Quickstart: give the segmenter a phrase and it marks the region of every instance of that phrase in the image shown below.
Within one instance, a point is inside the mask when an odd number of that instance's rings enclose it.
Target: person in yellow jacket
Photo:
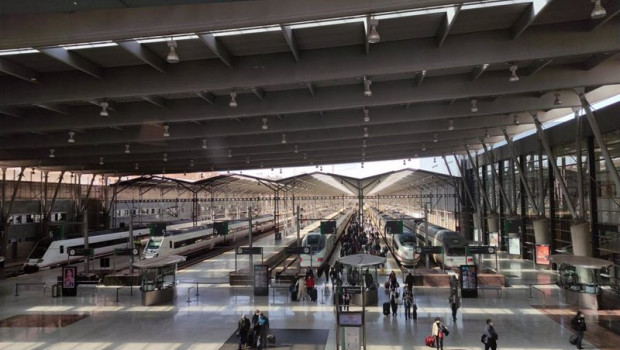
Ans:
[[[441,318],[435,318],[435,320],[432,326],[432,335],[434,336],[435,340],[435,345],[437,350],[443,350],[443,339],[445,334],[444,333],[445,328],[440,319]]]

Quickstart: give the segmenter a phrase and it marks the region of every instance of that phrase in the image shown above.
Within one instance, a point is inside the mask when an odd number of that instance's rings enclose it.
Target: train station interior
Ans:
[[[620,0],[0,0],[0,350],[231,350],[244,348],[305,350],[398,349],[447,349],[620,349]]]

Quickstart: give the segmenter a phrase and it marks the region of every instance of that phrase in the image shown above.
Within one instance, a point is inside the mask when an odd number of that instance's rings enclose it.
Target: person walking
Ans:
[[[298,292],[297,297],[297,301],[305,300],[305,297],[307,293],[305,278],[302,276],[301,275],[298,279],[297,284],[297,290]]]
[[[482,336],[483,343],[485,344],[485,350],[496,350],[497,348],[497,344],[498,336],[493,325],[493,323],[491,319],[487,319],[486,322],[486,326],[484,332]]]
[[[586,330],[586,326],[584,314],[578,310],[576,314],[571,321],[571,326],[575,333],[576,337],[574,341],[574,345],[576,345],[578,349],[583,349],[582,344],[584,333]]]
[[[391,289],[390,294],[390,304],[392,311],[392,316],[395,317],[397,316],[397,312],[399,300],[399,295],[397,290],[395,289]]]
[[[239,340],[238,345],[238,349],[241,350],[243,347],[248,345],[248,338],[249,332],[251,325],[250,326],[250,321],[246,316],[244,313],[238,323],[237,333]]]
[[[452,312],[453,321],[456,322],[457,320],[457,310],[460,308],[461,304],[461,299],[458,294],[457,290],[452,290],[449,300],[448,299]]]
[[[342,311],[349,311],[350,300],[351,298],[350,294],[346,291],[345,291],[342,298],[343,300]]]
[[[413,303],[413,300],[411,292],[409,290],[405,290],[405,294],[403,297],[403,303],[405,314],[405,319],[407,320],[411,318],[411,307]]]
[[[409,293],[413,293],[412,292],[414,281],[414,277],[411,273],[410,271],[409,271],[405,279],[405,281],[406,287]]]
[[[443,342],[444,334],[443,329],[444,327],[440,319],[441,318],[436,317],[434,322],[432,326],[432,335],[434,336],[435,340],[436,349],[439,350],[443,350]]]
[[[260,350],[267,347],[266,340],[267,335],[269,330],[269,321],[267,317],[261,312],[259,316],[258,321],[259,328],[256,337],[257,335],[257,350]]]

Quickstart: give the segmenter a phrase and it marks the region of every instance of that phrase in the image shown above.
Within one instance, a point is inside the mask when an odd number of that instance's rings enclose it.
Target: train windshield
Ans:
[[[48,249],[51,244],[52,240],[40,240],[36,245],[29,257],[29,259],[39,259],[43,257],[45,253]]]
[[[149,240],[147,247],[147,249],[157,249],[160,247],[162,240],[156,240],[152,238],[152,239]]]
[[[449,246],[447,249],[447,255],[454,256],[465,256],[465,247],[463,246]]]
[[[306,246],[311,247],[313,252],[314,251],[321,250],[323,247],[325,243],[324,236],[320,235],[308,235],[306,241]]]
[[[406,246],[415,246],[415,239],[412,233],[405,233],[400,235],[400,241],[401,245]]]

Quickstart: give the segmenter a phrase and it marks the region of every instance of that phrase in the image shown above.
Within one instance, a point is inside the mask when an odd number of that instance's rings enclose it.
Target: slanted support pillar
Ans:
[[[519,171],[518,174],[521,182],[527,194],[527,198],[530,205],[538,214],[538,215],[542,215],[541,211],[535,201],[530,188],[528,184],[522,171]],[[507,143],[507,147],[509,150],[513,161],[518,168],[522,169],[514,148],[514,145],[511,139],[507,134],[506,129],[502,129],[505,139]]]

